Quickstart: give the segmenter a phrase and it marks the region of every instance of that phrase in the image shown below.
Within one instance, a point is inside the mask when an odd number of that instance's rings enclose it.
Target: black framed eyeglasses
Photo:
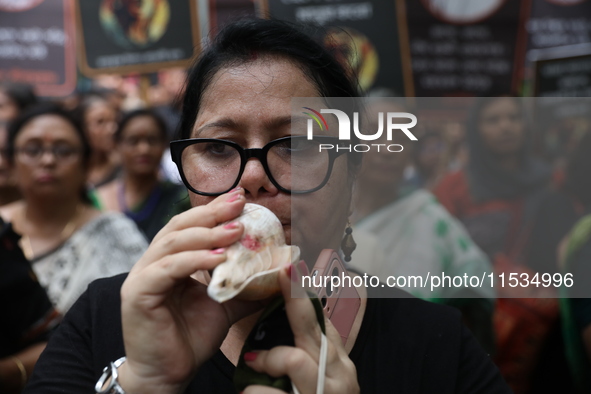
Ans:
[[[81,152],[80,149],[67,145],[57,145],[46,147],[39,145],[26,145],[23,147],[16,148],[14,151],[17,157],[28,163],[35,163],[41,160],[42,157],[47,153],[51,153],[56,160],[62,162],[67,162],[77,158]]]
[[[177,166],[182,179],[187,188],[197,194],[208,196],[217,196],[229,191],[237,186],[249,159],[255,158],[260,161],[270,181],[281,191],[294,194],[303,194],[317,191],[325,185],[330,177],[335,158],[349,151],[336,148],[342,144],[338,138],[327,136],[315,136],[311,141],[305,136],[290,136],[273,140],[261,148],[246,149],[231,141],[220,139],[199,138],[174,141],[170,142],[172,159]]]

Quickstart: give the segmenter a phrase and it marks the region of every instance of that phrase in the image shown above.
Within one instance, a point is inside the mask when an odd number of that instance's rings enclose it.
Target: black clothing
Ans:
[[[460,313],[454,309],[413,298],[371,299],[367,300],[367,307],[359,335],[350,356],[356,366],[362,393],[511,393],[494,365],[462,323]],[[41,357],[25,393],[89,393],[106,365],[124,355],[120,314],[120,288],[126,276],[121,276],[95,281],[68,312],[60,328]],[[187,389],[186,393],[235,393],[232,378],[235,367],[219,350],[211,360],[203,365]],[[401,290],[391,290],[404,296]]]
[[[20,237],[12,230],[12,226],[0,220],[0,316],[3,322],[0,326],[0,359],[15,354],[36,343],[47,341],[51,331],[59,321],[59,315],[52,305],[45,291],[38,281],[22,251],[18,245]]]
[[[168,222],[173,216],[191,208],[186,187],[166,181],[160,181],[148,198],[138,207],[131,211],[125,209],[124,214],[133,220],[145,236],[150,243],[155,236]]]

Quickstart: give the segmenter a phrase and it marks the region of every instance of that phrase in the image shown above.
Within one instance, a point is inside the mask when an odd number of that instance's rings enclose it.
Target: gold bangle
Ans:
[[[27,374],[25,366],[19,358],[13,356],[10,358],[14,361],[18,368],[20,372],[21,376],[21,391],[25,386],[27,382]]]

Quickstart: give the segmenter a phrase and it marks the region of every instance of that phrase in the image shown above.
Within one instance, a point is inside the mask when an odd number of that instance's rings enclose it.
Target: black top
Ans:
[[[496,367],[461,322],[460,313],[451,308],[412,298],[373,299],[369,298],[360,333],[350,356],[356,366],[362,393],[507,393],[511,392],[501,377]],[[31,381],[24,393],[90,393],[105,366],[124,355],[120,314],[120,290],[125,274],[93,282],[68,313],[58,331],[52,338],[36,367]],[[235,393],[232,381],[234,365],[219,351],[210,361],[203,365],[185,393]]]
[[[47,341],[51,330],[59,323],[59,314],[53,307],[45,291],[38,281],[22,251],[18,245],[20,237],[12,229],[11,224],[5,224],[0,218],[0,318],[3,322],[0,326],[0,359],[21,351],[35,343]]]
[[[173,216],[191,208],[186,187],[166,181],[160,181],[151,193],[140,206],[136,207],[132,210],[125,209],[123,213],[133,220],[145,236],[150,243],[155,236],[168,222]],[[120,190],[118,190],[120,202],[123,197]]]

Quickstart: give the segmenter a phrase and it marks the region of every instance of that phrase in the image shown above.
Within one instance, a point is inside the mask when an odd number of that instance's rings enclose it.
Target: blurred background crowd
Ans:
[[[583,0],[509,0],[287,1],[217,0],[184,2],[191,12],[193,41],[186,62],[154,57],[153,46],[172,39],[179,6],[165,0],[91,1],[16,1],[0,1],[0,306],[4,324],[0,325],[0,393],[20,393],[47,339],[65,313],[92,280],[128,271],[169,218],[191,206],[167,147],[176,132],[180,109],[176,97],[182,92],[188,62],[207,42],[206,33],[237,17],[268,14],[296,22],[313,22],[324,26],[324,42],[335,50],[335,55],[350,63],[363,91],[367,130],[375,131],[379,112],[410,112],[418,115],[417,140],[395,139],[404,149],[399,153],[383,152],[366,155],[359,175],[351,221],[357,249],[349,266],[380,277],[446,272],[454,275],[510,272],[550,275],[572,273],[574,278],[591,278],[591,100],[591,31],[591,2]],[[516,393],[591,393],[591,296],[581,287],[504,288],[456,289],[437,293],[406,289],[418,297],[459,308],[466,322]],[[74,63],[74,83],[44,77],[30,50],[11,56],[23,36],[7,44],[12,33],[4,22],[57,2],[66,16],[61,41],[66,51],[76,37],[79,41]],[[83,27],[95,19],[103,25],[105,42],[121,52],[103,48]],[[44,24],[33,13],[21,19],[22,29]],[[126,62],[130,53],[147,54],[158,61]]]

